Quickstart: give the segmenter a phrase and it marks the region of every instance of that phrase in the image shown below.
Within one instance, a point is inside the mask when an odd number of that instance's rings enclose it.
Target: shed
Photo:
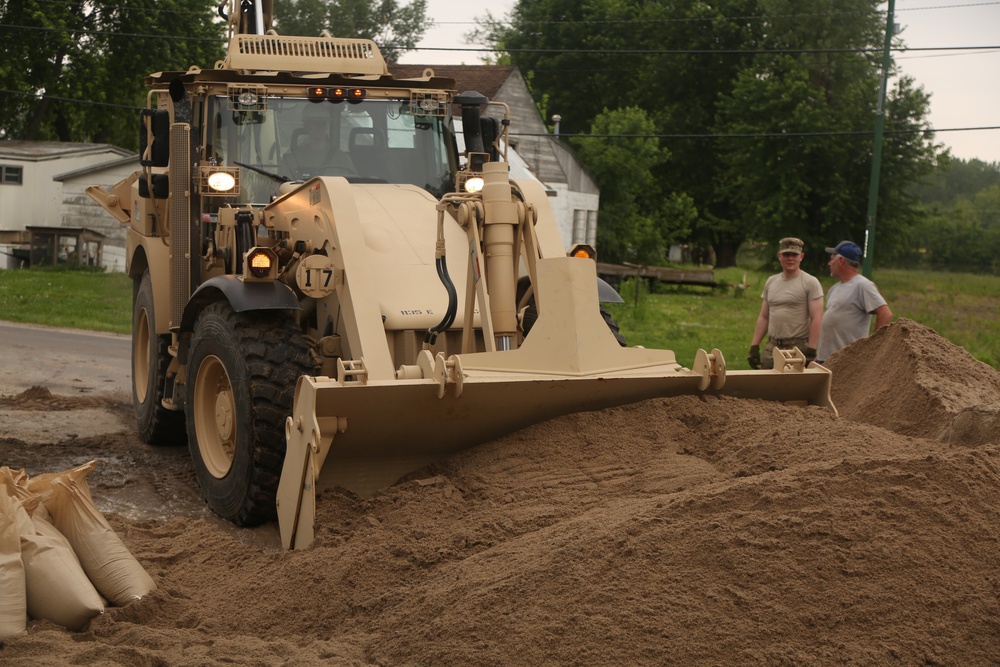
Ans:
[[[108,144],[8,140],[0,142],[0,268],[17,266],[31,254],[31,234],[27,227],[50,227],[83,228],[102,235],[101,261],[106,265],[110,257],[114,265],[108,268],[124,269],[124,231],[119,224],[83,194],[83,186],[95,184],[110,186],[137,168],[138,158],[133,152]],[[109,247],[118,245],[122,247],[120,254],[106,252]]]
[[[54,226],[29,226],[25,229],[30,233],[30,266],[50,266],[60,264],[66,264],[80,266],[101,266],[105,235],[86,228]]]

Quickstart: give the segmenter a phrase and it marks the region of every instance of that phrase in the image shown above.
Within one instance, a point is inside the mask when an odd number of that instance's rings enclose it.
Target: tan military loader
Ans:
[[[278,518],[283,545],[301,549],[312,543],[316,491],[336,484],[367,495],[442,456],[554,416],[658,397],[699,392],[828,406],[831,373],[806,364],[799,352],[784,353],[774,371],[727,372],[721,352],[699,351],[688,369],[670,351],[623,347],[599,302],[599,292],[614,291],[597,279],[594,260],[567,256],[543,188],[533,180],[510,180],[505,150],[509,116],[502,104],[494,117],[481,113],[490,103],[477,93],[456,93],[453,81],[426,73],[417,79],[394,79],[375,45],[368,40],[280,36],[270,29],[271,3],[230,1],[222,8],[230,21],[229,55],[213,68],[150,75],[147,108],[141,112],[141,170],[110,189],[88,191],[127,227],[127,270],[134,280],[133,397],[139,433],[149,444],[188,442],[199,483],[212,510],[240,526]],[[459,156],[450,113],[460,107],[466,151]]]

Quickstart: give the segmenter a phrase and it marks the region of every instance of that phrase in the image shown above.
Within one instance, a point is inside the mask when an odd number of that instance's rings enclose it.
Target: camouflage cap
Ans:
[[[804,244],[802,240],[792,237],[787,237],[780,240],[779,245],[779,253],[792,252],[801,254],[804,248]]]

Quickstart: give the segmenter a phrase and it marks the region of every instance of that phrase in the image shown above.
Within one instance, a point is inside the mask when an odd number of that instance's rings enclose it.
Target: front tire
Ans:
[[[152,281],[148,270],[137,280],[133,303],[132,342],[132,396],[138,434],[144,443],[158,446],[167,445],[183,445],[185,441],[184,418],[183,412],[163,407],[166,374],[172,358],[169,353],[170,335],[157,335],[156,328]]]
[[[199,316],[193,331],[187,368],[186,403],[188,442],[196,475],[207,503],[216,514],[241,526],[252,526],[276,518],[275,496],[286,449],[284,430],[285,420],[292,412],[296,382],[299,376],[312,372],[307,344],[294,320],[284,312],[266,311],[234,313],[227,302],[210,304]]]

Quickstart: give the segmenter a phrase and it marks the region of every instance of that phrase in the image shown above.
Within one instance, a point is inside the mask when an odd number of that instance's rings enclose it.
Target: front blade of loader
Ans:
[[[652,398],[692,394],[725,395],[824,407],[836,411],[830,399],[831,372],[821,366],[798,372],[746,371],[726,373],[724,387],[703,389],[706,377],[671,364],[586,376],[536,375],[465,371],[460,396],[452,383],[440,399],[441,383],[431,379],[347,385],[328,378],[301,377],[295,399],[295,414],[288,423],[288,450],[278,494],[279,526],[285,548],[303,549],[312,544],[316,493],[338,485],[365,497],[396,482],[399,478],[448,455],[556,416],[621,405]]]
[[[280,531],[285,548],[304,548],[312,544],[316,491],[338,485],[365,496],[394,483],[401,477],[447,455],[555,416],[616,406],[651,398],[702,393],[833,407],[830,397],[831,372],[821,367],[805,368],[804,358],[798,350],[776,357],[776,370],[727,373],[721,351],[699,352],[691,369],[679,366],[672,351],[620,347],[601,317],[594,284],[596,277],[593,261],[559,258],[538,261],[538,302],[544,306],[530,334],[516,350],[437,357],[423,364],[419,379],[396,379],[301,377],[297,387],[293,414],[286,425],[287,451],[277,496]]]

